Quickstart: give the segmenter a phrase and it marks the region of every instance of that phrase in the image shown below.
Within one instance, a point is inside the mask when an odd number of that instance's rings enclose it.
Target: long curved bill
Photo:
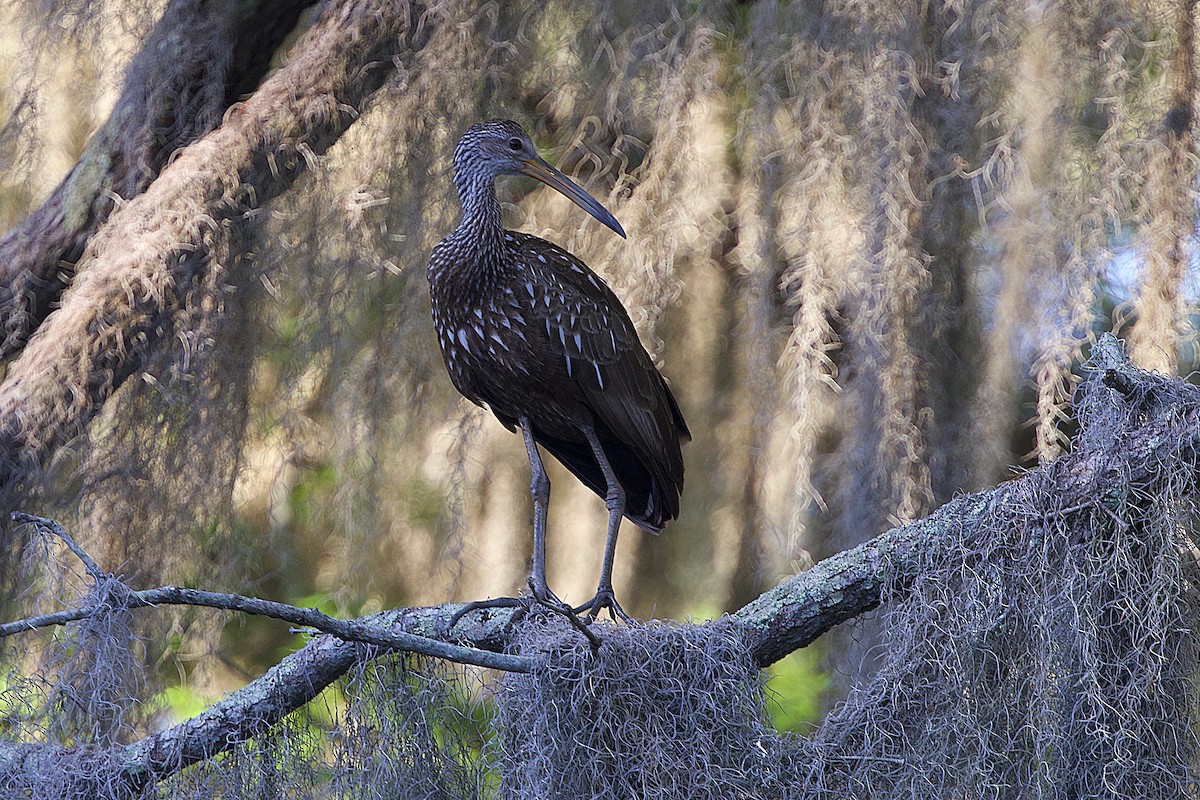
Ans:
[[[626,234],[621,225],[605,207],[566,176],[541,158],[525,160],[519,172],[538,180],[563,194],[588,213],[622,237],[626,239]]]

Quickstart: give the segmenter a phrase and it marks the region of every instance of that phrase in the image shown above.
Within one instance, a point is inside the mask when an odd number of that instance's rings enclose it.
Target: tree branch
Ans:
[[[233,611],[276,619],[309,628],[348,641],[430,656],[459,663],[516,672],[530,672],[533,663],[531,659],[498,652],[461,646],[444,640],[392,629],[373,618],[337,619],[317,610],[246,596],[169,585],[152,589],[134,591],[122,598],[124,606],[131,609],[154,607],[162,605],[184,605]],[[99,609],[87,607],[73,609],[30,617],[0,625],[0,639],[44,627],[51,627],[95,616]],[[117,580],[111,576],[103,576],[109,580]]]
[[[114,212],[105,226],[88,243],[72,286],[63,294],[60,309],[51,314],[10,368],[0,389],[0,466],[0,486],[12,487],[43,463],[62,443],[79,434],[104,401],[139,367],[150,345],[172,335],[170,321],[190,289],[201,281],[225,278],[224,267],[209,257],[224,239],[226,226],[289,188],[313,156],[323,153],[356,118],[360,107],[394,69],[392,60],[409,28],[410,4],[398,1],[342,0],[330,3],[287,65],[266,80],[253,96],[225,116],[223,125],[182,151],[145,192]]]
[[[125,84],[110,116],[88,142],[80,159],[44,203],[0,240],[0,358],[16,353],[47,314],[67,284],[89,240],[111,215],[119,201],[128,201],[144,192],[173,154],[218,126],[226,109],[242,94],[253,90],[267,72],[274,51],[294,28],[302,10],[315,0],[217,0],[173,0],[129,67]]]
[[[763,667],[810,643],[834,626],[878,607],[885,586],[902,593],[919,574],[919,565],[941,550],[948,539],[943,534],[949,525],[970,527],[984,524],[994,508],[1002,507],[1009,493],[1029,491],[1033,486],[1051,486],[1064,513],[1080,512],[1100,505],[1105,493],[1130,489],[1161,478],[1164,464],[1183,464],[1197,470],[1200,441],[1200,389],[1176,379],[1170,379],[1133,368],[1118,340],[1106,333],[1093,350],[1094,377],[1083,388],[1085,402],[1113,400],[1145,416],[1139,423],[1094,442],[1077,442],[1073,452],[996,488],[953,500],[922,520],[891,530],[855,548],[834,555],[758,597],[731,616],[746,628],[754,660]],[[1167,402],[1155,410],[1160,392]]]
[[[36,529],[43,530],[62,540],[68,548],[83,564],[88,574],[95,580],[101,580],[105,575],[97,563],[74,540],[58,523],[52,520],[20,512],[13,512],[10,516],[13,521],[34,526]]]
[[[185,605],[233,611],[272,618],[312,628],[347,641],[374,645],[390,649],[417,653],[460,663],[509,671],[529,672],[533,664],[529,658],[464,647],[437,638],[393,630],[372,618],[340,620],[316,610],[247,596],[174,586],[166,586],[153,589],[122,592],[122,605],[129,609],[171,605]],[[0,638],[45,627],[57,626],[111,611],[111,606],[99,607],[83,607],[21,619],[0,625]],[[80,559],[89,575],[96,581],[118,581],[116,577],[103,572],[93,559],[55,521],[15,511],[11,516],[14,521],[33,525],[63,540],[71,551]]]
[[[119,765],[120,777],[134,797],[145,786],[234,747],[278,723],[283,717],[312,701],[322,690],[363,660],[397,650],[418,652],[463,663],[508,670],[529,671],[533,659],[497,653],[507,638],[511,609],[472,614],[473,620],[455,628],[458,641],[474,647],[445,642],[447,622],[464,604],[455,604],[415,609],[398,609],[348,621],[335,620],[319,612],[266,601],[172,587],[131,593],[129,607],[149,607],[151,599],[257,613],[311,626],[327,625],[337,633],[317,638],[257,678],[193,718],[125,746],[113,762]],[[0,743],[0,786],[14,775],[40,769],[61,753],[59,747]],[[56,624],[90,616],[90,608],[59,613],[72,617],[45,623]],[[46,615],[5,625],[3,635],[11,635],[10,625],[30,629],[29,623],[52,616]]]

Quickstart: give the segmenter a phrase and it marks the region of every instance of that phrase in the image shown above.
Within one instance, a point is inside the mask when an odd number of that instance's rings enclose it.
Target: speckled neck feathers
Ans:
[[[454,243],[456,251],[463,254],[470,253],[476,257],[472,260],[481,268],[499,266],[504,257],[504,234],[501,209],[496,195],[494,183],[501,171],[493,168],[479,158],[471,137],[465,135],[454,153],[454,183],[459,196],[462,212],[460,223],[446,241]]]

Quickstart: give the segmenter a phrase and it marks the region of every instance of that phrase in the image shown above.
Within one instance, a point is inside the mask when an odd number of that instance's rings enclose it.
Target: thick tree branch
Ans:
[[[324,152],[356,118],[360,107],[393,71],[392,56],[400,50],[412,10],[407,3],[345,0],[330,3],[287,65],[269,78],[251,98],[228,114],[222,126],[182,151],[143,194],[113,213],[107,225],[88,243],[75,281],[62,297],[62,307],[49,317],[12,365],[0,390],[0,460],[6,469],[0,483],[10,487],[39,466],[65,441],[79,434],[103,402],[138,368],[151,343],[172,336],[171,321],[190,289],[202,279],[224,278],[223,266],[210,257],[226,236],[225,226],[289,188],[313,157]]]
[[[108,219],[119,201],[128,201],[144,192],[174,153],[215,128],[231,103],[256,87],[266,73],[275,50],[295,26],[301,11],[314,0],[173,0],[131,64],[122,92],[108,120],[90,139],[79,161],[40,207],[0,240],[0,358],[18,351],[45,316],[71,278],[89,239]]]
[[[101,761],[93,774],[96,785],[107,787],[106,796],[117,796],[113,789],[123,786],[127,797],[140,797],[143,788],[196,763],[206,760],[266,730],[291,710],[301,707],[372,651],[368,646],[344,642],[332,637],[321,637],[300,651],[289,656],[262,676],[195,717],[164,731],[144,738]],[[19,776],[41,774],[61,768],[61,749],[53,746],[26,744],[0,744],[0,785],[20,785]],[[81,792],[73,796],[87,796]]]
[[[884,586],[916,578],[917,556],[939,546],[944,525],[967,516],[977,518],[986,512],[989,492],[952,501],[921,521],[891,530],[857,547],[831,556],[756,598],[732,615],[748,632],[751,651],[756,662],[764,667],[809,644],[836,625],[851,619],[878,607]]]
[[[758,597],[731,616],[745,626],[755,661],[764,667],[805,646],[833,627],[879,606],[885,586],[901,593],[919,573],[919,565],[945,546],[947,525],[970,527],[983,524],[994,508],[1003,507],[1007,494],[1029,490],[1031,483],[1052,489],[1063,513],[1082,512],[1102,504],[1103,498],[1116,490],[1136,497],[1136,487],[1161,478],[1165,464],[1197,467],[1200,442],[1200,388],[1132,368],[1120,342],[1106,334],[1092,351],[1097,374],[1085,389],[1094,403],[1103,392],[1144,416],[1140,424],[1094,442],[1077,442],[1074,452],[991,490],[955,499],[924,519],[887,532],[855,548],[834,555]],[[1155,390],[1167,390],[1175,396],[1185,392],[1191,402],[1160,404]]]
[[[395,650],[425,652],[424,643],[433,642],[455,655],[447,656],[433,650],[429,655],[503,669],[528,671],[531,659],[472,649],[446,641],[446,623],[462,605],[456,604],[418,609],[399,609],[348,621],[333,620],[318,612],[246,598],[226,604],[223,595],[164,586],[156,596],[176,602],[247,611],[314,626],[321,618],[344,625],[351,641],[341,636],[322,635],[263,674],[192,719],[128,745],[108,763],[118,765],[121,780],[134,797],[144,786],[227,750],[265,730],[314,699],[325,688],[363,660]],[[60,753],[58,747],[0,743],[0,786],[14,775],[40,770]],[[483,614],[455,629],[457,641],[497,651],[505,641],[511,610],[503,609],[495,614]],[[90,609],[66,612],[78,620],[89,615]],[[130,607],[153,605],[135,600]]]

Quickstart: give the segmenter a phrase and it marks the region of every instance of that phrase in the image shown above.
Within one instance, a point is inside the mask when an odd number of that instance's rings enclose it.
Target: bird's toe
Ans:
[[[632,622],[632,618],[624,612],[611,589],[601,589],[593,599],[573,609],[576,614],[586,613],[585,619],[589,624],[594,621],[607,609],[611,618],[615,620],[620,620],[626,623]]]

